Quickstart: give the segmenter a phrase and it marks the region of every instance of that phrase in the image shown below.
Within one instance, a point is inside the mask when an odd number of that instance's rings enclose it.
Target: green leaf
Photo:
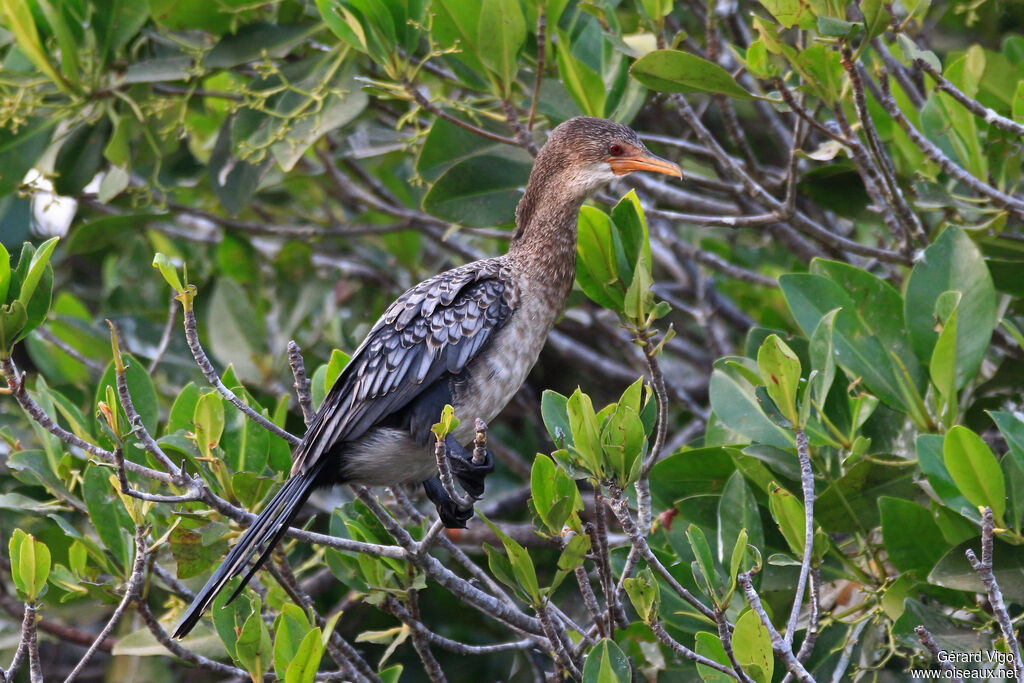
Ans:
[[[225,414],[223,400],[215,390],[210,390],[200,395],[197,400],[193,420],[195,427],[196,441],[201,453],[206,457],[211,457],[212,451],[219,443],[224,431],[225,421]]]
[[[329,391],[348,363],[351,357],[350,355],[338,349],[333,349],[327,366],[327,370],[324,381],[325,390]]]
[[[164,279],[172,288],[176,292],[181,293],[184,289],[178,276],[176,268],[165,254],[157,252],[154,256],[152,265],[159,270]]]
[[[1024,469],[1024,421],[1017,415],[1005,412],[995,411],[988,411],[989,415],[993,420],[1006,441],[1011,457],[1015,459],[1020,466]]]
[[[35,601],[43,592],[50,572],[51,562],[50,552],[46,545],[20,529],[16,529],[12,535],[9,546],[12,577],[20,593],[29,601]]]
[[[933,351],[929,366],[931,378],[945,405],[944,410],[949,421],[954,420],[956,413],[957,379],[956,372],[956,342],[958,326],[958,317],[961,294],[955,291],[943,293],[936,302],[936,314],[939,319],[942,329]]]
[[[776,335],[772,334],[765,339],[758,351],[757,358],[758,368],[768,394],[785,417],[792,423],[797,424],[797,394],[799,387],[801,372],[801,364],[795,353]]]
[[[0,242],[0,307],[7,303],[7,296],[9,289],[11,277],[10,255],[7,249]]]
[[[477,48],[477,40],[482,4],[477,0],[435,0],[431,5],[431,11],[435,13],[432,29],[432,37],[441,48],[460,48],[453,57],[477,74],[483,74],[485,69],[480,60],[480,52]]]
[[[112,126],[108,117],[104,117],[97,122],[82,124],[68,134],[58,152],[54,163],[58,173],[54,181],[54,190],[58,195],[75,197],[81,194],[85,187],[93,180],[104,164],[103,152],[107,145],[112,131]]]
[[[997,318],[995,288],[981,253],[967,234],[958,228],[950,226],[925,250],[923,256],[915,265],[907,282],[904,313],[914,351],[921,360],[930,360],[938,337],[935,314],[937,301],[946,291],[958,291],[961,295],[957,316],[956,347],[956,385],[958,389],[977,373],[988,346]]]
[[[537,454],[531,469],[531,490],[534,507],[550,533],[556,535],[561,534],[566,523],[573,511],[583,509],[582,503],[575,482],[547,456],[543,454]]]
[[[542,419],[556,447],[563,448],[572,445],[572,435],[567,406],[568,398],[552,390],[548,389],[542,393],[541,406]]]
[[[686,537],[696,559],[693,564],[694,570],[694,577],[698,584],[709,597],[717,602],[720,598],[718,590],[720,583],[709,544],[702,530],[696,524],[690,524],[686,531]]]
[[[40,39],[32,10],[32,6],[22,0],[0,0],[0,8],[5,19],[4,26],[12,33],[19,48],[40,71],[64,92],[69,92],[70,88],[67,83],[50,62],[45,49]]]
[[[810,4],[805,0],[760,0],[761,4],[776,18],[783,27],[790,28],[795,26],[807,30],[815,28],[816,24],[816,19]]]
[[[501,156],[491,155],[476,156],[454,164],[437,179],[423,199],[422,208],[434,216],[463,225],[481,227],[508,223],[513,220],[515,209],[521,195],[520,188],[526,185],[532,164],[528,154],[521,150],[509,150]]]
[[[185,579],[200,575],[215,566],[224,555],[228,547],[227,540],[223,538],[218,538],[212,542],[207,542],[204,538],[204,534],[183,527],[179,525],[173,529],[168,537],[171,553],[175,560],[177,568],[177,578]]]
[[[653,303],[653,294],[651,290],[653,283],[650,268],[650,264],[645,258],[641,258],[637,265],[625,294],[623,304],[623,312],[628,319],[638,326],[644,323],[649,313]]]
[[[561,82],[583,114],[591,116],[603,116],[607,94],[601,75],[593,70],[588,64],[574,55],[570,47],[571,43],[568,35],[560,32],[557,47],[557,66]]]
[[[717,511],[717,556],[720,563],[724,566],[729,559],[728,555],[734,551],[741,536],[747,539],[750,544],[759,548],[764,546],[764,534],[757,503],[741,472],[736,471],[729,476],[719,500]]]
[[[770,683],[774,670],[774,659],[770,635],[760,618],[753,610],[746,610],[736,621],[732,638],[734,654],[738,662],[751,678],[757,683]]]
[[[89,518],[99,537],[114,559],[115,565],[121,570],[126,570],[131,566],[128,530],[134,526],[124,506],[114,502],[108,477],[110,471],[91,465],[86,468],[82,485],[82,496],[85,501]]]
[[[518,0],[482,0],[477,28],[477,44],[478,54],[485,67],[495,74],[502,85],[502,94],[505,98],[509,97],[518,72],[518,57],[526,38],[526,23]]]
[[[980,548],[980,538],[975,536],[947,552],[934,567],[928,577],[928,582],[943,587],[970,593],[986,594],[987,590],[965,557],[965,550],[971,548],[977,554]],[[1019,604],[1024,601],[1024,546],[1019,545],[1013,546],[996,540],[993,555],[993,573],[1005,599],[1009,602]]]
[[[9,358],[13,346],[25,330],[28,318],[25,308],[20,302],[15,301],[8,305],[0,306],[0,357]]]
[[[454,410],[450,404],[446,404],[443,408],[440,417],[439,422],[434,424],[430,429],[436,439],[441,440],[454,431],[461,422],[454,414]]]
[[[865,27],[867,35],[865,40],[869,40],[883,33],[889,25],[892,20],[892,16],[886,7],[884,0],[862,0],[860,7],[861,11],[864,17]]]
[[[878,507],[880,512],[884,545],[888,552],[890,561],[901,571],[917,571],[919,578],[924,578],[949,548],[931,513],[925,508],[913,502],[883,495],[878,500]]]
[[[266,353],[266,333],[262,315],[253,307],[250,297],[239,283],[228,277],[219,277],[215,285],[206,317],[206,335],[211,353],[225,365],[232,365],[240,379],[247,382],[260,383],[265,379],[256,360]]]
[[[646,568],[635,577],[625,579],[624,588],[633,606],[645,623],[657,618],[660,604],[660,586],[654,578],[650,569]]]
[[[257,601],[252,613],[246,620],[239,633],[235,648],[236,657],[242,666],[247,670],[254,681],[260,681],[273,659],[271,639],[266,624],[263,620]]]
[[[576,533],[572,535],[559,557],[557,563],[558,569],[562,572],[571,572],[583,563],[586,553],[591,549],[591,540],[589,535]]]
[[[754,99],[754,96],[741,87],[727,71],[716,64],[685,52],[674,50],[656,50],[636,61],[629,71],[638,81],[655,90],[663,92],[703,92],[723,94],[738,99]]]
[[[593,476],[600,479],[604,477],[603,458],[603,451],[600,439],[599,424],[590,397],[577,388],[569,398],[566,405],[573,441],[572,451],[579,456],[582,466]]]
[[[1004,526],[1002,521],[1006,506],[1006,488],[1003,473],[996,458],[988,446],[980,437],[967,427],[958,425],[950,429],[943,442],[943,460],[956,486],[973,505],[990,507],[999,526]]]
[[[576,281],[587,296],[600,305],[620,313],[624,305],[625,288],[620,279],[611,219],[604,213],[596,208],[584,206],[579,213],[577,229],[577,258]]]
[[[515,580],[514,585],[518,585],[528,597],[532,604],[536,605],[540,604],[540,592],[536,572],[529,552],[521,545],[505,533],[482,514],[477,514],[487,524],[503,544],[508,558],[510,568]]]
[[[285,683],[313,683],[317,674],[324,649],[320,628],[313,628],[304,637],[288,663],[284,678]]]
[[[733,431],[757,442],[781,448],[791,448],[794,442],[791,432],[783,429],[773,422],[764,412],[756,396],[754,388],[741,373],[728,366],[724,358],[716,362],[711,378],[709,388],[711,407],[718,418]],[[752,362],[745,359],[736,359],[737,363]]]
[[[865,272],[843,264],[828,263],[827,271],[831,276],[846,275],[835,280],[818,274],[787,274],[780,277],[779,282],[791,312],[805,334],[810,335],[827,314],[840,307],[834,321],[833,340],[838,362],[854,378],[859,378],[866,388],[890,406],[909,412],[917,408],[914,396],[907,393],[905,377],[909,377],[912,387],[920,384],[920,367],[909,346],[900,318],[901,301],[899,295],[886,283]]]
[[[49,266],[50,257],[60,237],[52,237],[41,244],[37,250],[33,253],[26,272],[22,277],[17,299],[24,307],[28,308],[38,286],[43,279],[44,274]],[[22,270],[20,261],[18,271]]]
[[[778,527],[794,555],[802,557],[805,544],[805,517],[803,505],[797,498],[784,489],[776,485],[769,493],[769,510]]]
[[[582,678],[583,683],[629,683],[632,679],[630,662],[625,654],[613,640],[606,638],[600,641],[588,652],[585,663]]]
[[[717,634],[702,631],[695,634],[695,652],[728,668],[732,665]],[[703,683],[727,683],[737,679],[698,663],[697,670]]]
[[[294,659],[302,642],[312,629],[308,616],[302,609],[293,603],[288,602],[282,605],[281,609],[274,623],[274,643],[273,647],[274,669],[275,673],[279,679],[284,679],[289,666]]]

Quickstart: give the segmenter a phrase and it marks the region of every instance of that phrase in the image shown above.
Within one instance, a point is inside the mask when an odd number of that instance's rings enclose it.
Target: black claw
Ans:
[[[485,449],[485,460],[481,463],[474,463],[472,459],[472,453],[465,448],[450,435],[446,439],[446,449],[451,465],[452,472],[466,492],[477,500],[484,494],[485,480],[486,476],[494,471],[494,458],[490,449]]]
[[[434,477],[423,482],[424,490],[428,498],[435,504],[439,517],[446,528],[452,529],[459,528],[466,528],[466,523],[474,514],[473,507],[463,509],[448,496],[440,482],[439,477]]]

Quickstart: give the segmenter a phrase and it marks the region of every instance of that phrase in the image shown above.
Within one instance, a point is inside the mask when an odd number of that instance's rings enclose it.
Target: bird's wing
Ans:
[[[308,471],[336,443],[357,438],[373,425],[404,407],[446,372],[457,376],[509,318],[515,306],[517,296],[498,258],[465,265],[428,279],[404,293],[389,307],[368,334],[330,390],[294,455],[293,474]]]

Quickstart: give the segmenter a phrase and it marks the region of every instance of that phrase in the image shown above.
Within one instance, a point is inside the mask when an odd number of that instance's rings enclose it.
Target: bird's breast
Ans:
[[[468,367],[468,379],[453,388],[453,409],[462,422],[455,432],[456,439],[465,444],[473,438],[475,417],[489,422],[507,405],[523,383],[536,362],[560,309],[557,303],[543,296],[534,294],[522,296],[511,318],[495,335],[491,342]]]

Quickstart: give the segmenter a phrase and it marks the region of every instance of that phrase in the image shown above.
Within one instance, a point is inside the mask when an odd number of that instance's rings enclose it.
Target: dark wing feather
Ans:
[[[440,274],[407,291],[391,305],[371,330],[330,390],[294,455],[293,474],[309,471],[334,444],[357,438],[375,424],[403,408],[446,372],[456,376],[469,364],[510,316],[517,298],[510,281],[502,277],[500,261],[490,260],[474,263]]]

